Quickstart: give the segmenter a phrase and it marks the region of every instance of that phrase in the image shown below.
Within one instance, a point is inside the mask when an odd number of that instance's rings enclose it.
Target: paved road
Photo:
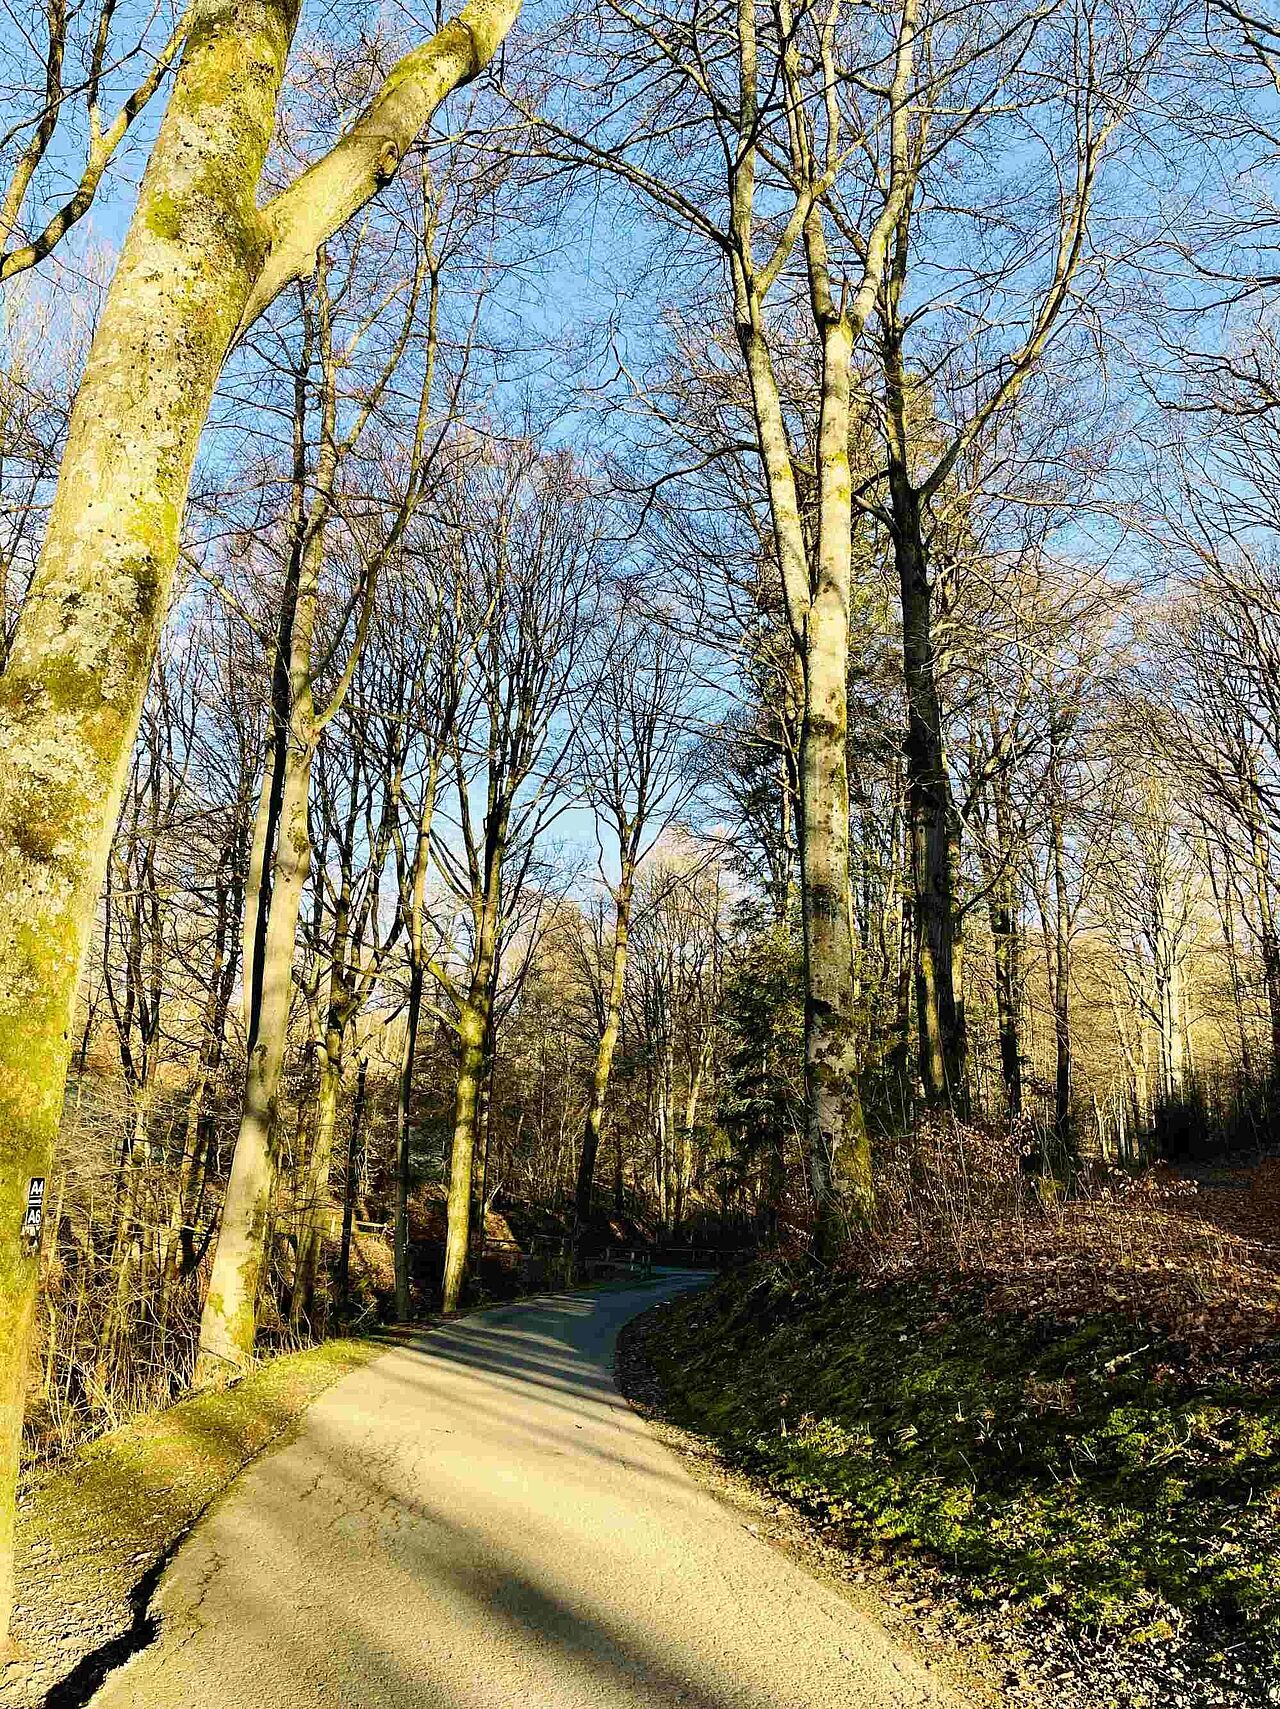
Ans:
[[[180,1549],[156,1593],[160,1637],[108,1679],[92,1702],[99,1709],[283,1709],[332,1705],[396,1709],[792,1709],[939,1709],[948,1701],[918,1667],[832,1590],[789,1561],[697,1483],[617,1394],[610,1375],[615,1334],[632,1315],[689,1282],[662,1277],[652,1287],[545,1298],[476,1315],[422,1336],[347,1377],[311,1407],[298,1440],[248,1471]]]

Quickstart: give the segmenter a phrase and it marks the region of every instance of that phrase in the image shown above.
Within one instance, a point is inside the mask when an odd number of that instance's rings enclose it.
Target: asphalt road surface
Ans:
[[[184,1543],[163,1577],[152,1606],[161,1619],[158,1637],[106,1680],[93,1700],[98,1709],[309,1709],[319,1705],[476,1709],[897,1709],[954,1702],[878,1628],[762,1538],[694,1479],[616,1392],[610,1373],[616,1332],[635,1314],[690,1283],[667,1275],[645,1288],[547,1297],[477,1314],[413,1340],[345,1378],[310,1407],[297,1440],[247,1471]]]

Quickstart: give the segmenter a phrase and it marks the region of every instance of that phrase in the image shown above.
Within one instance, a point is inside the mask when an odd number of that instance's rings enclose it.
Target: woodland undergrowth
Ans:
[[[781,1253],[668,1310],[649,1336],[646,1350],[677,1419],[714,1435],[732,1458],[817,1516],[837,1542],[892,1557],[923,1550],[957,1573],[975,1602],[1014,1605],[1125,1644],[1190,1644],[1203,1655],[1245,1650],[1270,1667],[1280,1644],[1280,1169],[1273,1163],[1195,1183],[1160,1169],[1138,1180],[1104,1179],[1062,1196],[991,1162],[1009,1152],[953,1127],[923,1132],[883,1161],[880,1223],[839,1268],[823,1270]]]

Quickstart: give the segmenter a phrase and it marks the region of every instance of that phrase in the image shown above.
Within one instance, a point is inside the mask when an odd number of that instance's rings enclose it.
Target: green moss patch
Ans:
[[[41,1703],[49,1689],[84,1663],[84,1658],[120,1637],[135,1622],[134,1592],[212,1502],[250,1461],[290,1438],[310,1402],[344,1376],[386,1350],[387,1340],[339,1339],[267,1361],[231,1388],[195,1395],[158,1414],[147,1415],[91,1442],[68,1462],[34,1476],[22,1496],[18,1514],[16,1658],[0,1671],[0,1705]]]
[[[1104,1316],[1018,1318],[993,1310],[988,1289],[943,1276],[869,1286],[852,1279],[799,1278],[759,1266],[667,1310],[648,1336],[647,1351],[676,1418],[716,1437],[734,1459],[863,1548],[928,1552],[960,1572],[975,1599],[1010,1600],[1135,1644],[1183,1636],[1217,1649],[1242,1643],[1272,1653],[1280,1646],[1280,1387],[1273,1350],[1191,1379],[1181,1348],[1155,1330]]]

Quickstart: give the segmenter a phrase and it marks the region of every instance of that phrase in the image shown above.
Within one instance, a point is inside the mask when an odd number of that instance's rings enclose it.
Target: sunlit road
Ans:
[[[250,1469],[182,1546],[156,1592],[159,1637],[107,1680],[93,1701],[101,1709],[286,1709],[319,1704],[544,1709],[829,1709],[939,1705],[949,1701],[917,1666],[830,1588],[795,1565],[698,1484],[617,1394],[610,1375],[616,1331],[637,1312],[688,1283],[666,1277],[646,1289],[550,1297],[476,1315],[396,1349],[341,1381],[310,1409],[298,1440]]]

